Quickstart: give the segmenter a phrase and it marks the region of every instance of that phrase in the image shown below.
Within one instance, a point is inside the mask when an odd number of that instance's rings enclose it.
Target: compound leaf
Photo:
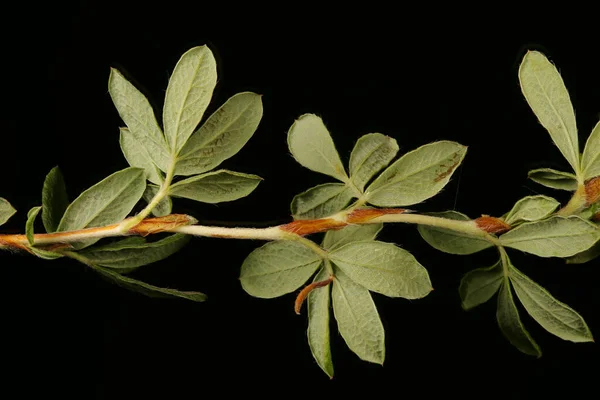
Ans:
[[[294,219],[315,219],[327,217],[341,210],[348,205],[353,196],[353,191],[343,183],[326,183],[311,188],[306,191],[295,196],[292,201],[291,206],[291,211]]]
[[[196,176],[177,182],[170,187],[169,194],[175,197],[179,197],[186,198],[206,203],[218,203],[236,200],[249,195],[258,185],[262,179],[258,176],[254,175],[225,170],[220,170]]]
[[[580,173],[578,136],[574,110],[567,90],[557,69],[543,54],[537,51],[528,51],[524,57],[519,69],[519,78],[522,91],[528,103],[534,112],[542,126],[547,129],[552,139],[577,174]]]
[[[449,181],[453,173],[460,164],[466,153],[467,148],[455,142],[447,141],[439,141],[422,146],[404,155],[385,170],[370,184],[365,193],[368,202],[374,205],[384,207],[393,207],[406,206],[419,203],[437,194]]]
[[[242,286],[246,292],[253,296],[263,298],[274,298],[294,291],[307,281],[314,273],[322,262],[322,258],[312,250],[301,243],[290,241],[278,241],[268,243],[254,250],[245,260],[241,268],[240,278]]]
[[[432,288],[427,270],[407,251],[389,243],[372,241],[351,242],[330,252],[330,260],[349,277],[354,281],[368,289],[392,297],[401,297],[409,299],[422,298],[431,292]]]
[[[304,114],[295,121],[288,133],[288,146],[295,159],[303,166],[311,170],[331,176],[341,181],[346,182],[348,178],[329,132],[320,117],[313,114]]]
[[[376,307],[368,290],[355,282],[341,271],[336,270],[332,291],[333,308],[339,331],[349,348],[362,360],[383,365],[385,357],[385,333]]]

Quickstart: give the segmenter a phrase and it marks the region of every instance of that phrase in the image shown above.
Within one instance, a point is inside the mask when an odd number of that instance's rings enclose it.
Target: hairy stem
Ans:
[[[170,186],[174,177],[175,166],[176,162],[172,161],[168,169],[166,174],[165,179],[162,183],[157,193],[143,210],[138,214],[134,217],[128,219],[122,222],[120,228],[122,231],[126,232],[138,224],[151,213],[154,208],[168,195]]]
[[[564,207],[557,211],[557,215],[566,216],[572,215],[578,213],[586,204],[586,189],[584,185],[579,185],[577,189],[569,201]]]
[[[459,221],[438,217],[413,213],[406,213],[401,209],[368,209],[341,212],[329,218],[313,220],[298,220],[287,224],[263,228],[233,228],[212,226],[194,225],[195,219],[186,215],[173,214],[163,217],[146,219],[138,222],[136,217],[129,218],[118,224],[114,224],[102,227],[45,234],[35,234],[34,239],[36,246],[41,246],[62,243],[71,243],[86,239],[138,235],[144,236],[161,232],[181,233],[195,236],[240,239],[271,240],[297,240],[319,252],[325,252],[315,243],[302,237],[309,234],[342,228],[349,225],[378,223],[382,222],[418,224],[439,227],[483,238],[497,245],[498,241],[496,237],[490,234],[478,226],[475,221]],[[29,245],[25,235],[0,235],[0,247],[8,248],[27,249]],[[124,230],[123,226],[131,226],[130,230]]]

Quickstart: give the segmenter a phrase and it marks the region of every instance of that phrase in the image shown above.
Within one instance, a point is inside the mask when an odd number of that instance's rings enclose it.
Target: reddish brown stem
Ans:
[[[312,290],[329,285],[333,281],[333,276],[331,276],[327,279],[322,281],[314,282],[310,284],[303,288],[296,298],[294,308],[295,311],[299,316],[302,305]]]

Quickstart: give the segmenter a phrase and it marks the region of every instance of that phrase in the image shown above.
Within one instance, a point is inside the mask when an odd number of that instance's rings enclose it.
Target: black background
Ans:
[[[573,32],[568,36],[547,36],[548,29],[521,31],[526,19],[494,21],[493,14],[462,20],[409,12],[400,16],[378,5],[324,15],[322,8],[303,4],[242,9],[230,4],[218,10],[201,3],[169,2],[159,6],[90,2],[73,5],[21,6],[3,14],[2,108],[0,115],[2,178],[0,193],[19,210],[2,232],[23,232],[27,209],[40,204],[43,178],[54,165],[61,166],[71,199],[104,177],[127,166],[118,146],[120,120],[106,91],[110,66],[119,68],[149,96],[159,116],[168,78],[180,55],[193,46],[208,44],[217,57],[219,81],[207,116],[234,93],[248,90],[263,94],[264,115],[257,133],[240,153],[223,164],[224,168],[261,175],[265,180],[251,196],[235,202],[212,205],[176,200],[174,211],[196,216],[202,223],[229,226],[266,226],[289,222],[289,203],[294,195],[329,178],[304,169],[293,160],[286,146],[286,132],[297,116],[309,112],[323,116],[342,158],[346,163],[354,143],[363,133],[380,132],[397,138],[402,153],[434,140],[449,139],[469,146],[467,157],[449,185],[436,197],[418,206],[421,211],[455,209],[474,217],[484,214],[503,215],[518,198],[537,193],[549,194],[564,202],[566,193],[551,191],[526,180],[527,171],[540,166],[568,170],[568,166],[525,102],[518,86],[517,67],[527,48],[542,50],[559,66],[575,107],[582,143],[600,117],[600,87],[597,32]],[[114,287],[72,260],[44,261],[24,255],[2,254],[2,387],[8,394],[16,390],[20,399],[39,394],[78,398],[178,398],[244,390],[264,394],[314,396],[327,389],[368,390],[371,395],[438,395],[555,394],[563,391],[571,395],[593,388],[600,368],[598,345],[566,343],[546,332],[521,310],[521,318],[545,354],[538,360],[518,353],[502,336],[496,324],[494,301],[468,313],[461,309],[457,289],[462,274],[474,268],[491,265],[497,256],[491,251],[465,257],[444,254],[427,247],[412,226],[388,226],[381,237],[411,251],[429,271],[435,291],[419,302],[374,295],[386,330],[387,355],[384,368],[361,361],[346,348],[341,337],[332,329],[332,347],[336,377],[330,382],[313,361],[306,340],[306,316],[293,313],[294,294],[271,300],[255,299],[244,293],[238,281],[239,266],[259,242],[196,238],[184,250],[164,261],[140,269],[134,277],[159,285],[208,293],[207,303],[152,299]],[[558,259],[543,259],[511,251],[514,264],[584,316],[593,332],[600,332],[598,263],[568,266]]]

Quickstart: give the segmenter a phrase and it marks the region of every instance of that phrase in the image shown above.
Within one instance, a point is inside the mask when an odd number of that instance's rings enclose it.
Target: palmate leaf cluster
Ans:
[[[431,291],[431,283],[425,269],[406,250],[375,240],[380,224],[353,226],[327,232],[318,252],[300,243],[274,242],[255,250],[245,261],[241,273],[242,286],[250,294],[258,297],[271,298],[293,292],[312,278],[312,282],[332,283],[315,287],[308,296],[308,341],[315,361],[332,378],[333,370],[330,347],[330,322],[331,308],[339,332],[350,349],[365,361],[383,363],[385,356],[384,331],[370,292],[409,299],[424,297]],[[466,233],[427,225],[418,225],[420,236],[436,249],[453,254],[466,255],[496,247],[501,259],[491,267],[474,270],[463,278],[460,289],[464,309],[471,309],[498,294],[497,320],[502,332],[515,347],[528,354],[541,356],[541,351],[522,324],[513,296],[513,288],[526,310],[542,327],[560,338],[576,342],[592,341],[592,335],[583,318],[571,308],[559,301],[513,266],[504,248],[512,248],[542,257],[560,257],[585,261],[600,238],[598,226],[588,220],[597,205],[584,203],[576,215],[557,215],[561,203],[549,196],[539,195],[522,198],[498,220],[510,228],[506,233],[492,236],[496,242]],[[327,129],[320,118],[311,113],[300,117],[288,131],[288,146],[295,159],[306,168],[332,177],[338,181],[315,186],[296,196],[291,203],[291,212],[296,220],[332,217],[338,212],[367,206],[386,207],[403,207],[420,203],[438,193],[446,184],[465,155],[466,147],[454,142],[443,141],[428,144],[405,154],[390,165],[400,149],[395,139],[372,132],[359,138],[351,154],[348,171],[344,167]],[[572,107],[562,80],[554,66],[541,54],[531,51],[525,58],[520,70],[521,85],[526,98],[574,169],[573,182],[568,183],[573,192],[598,175],[600,135],[596,126],[580,159]],[[472,221],[469,217],[455,210],[432,215],[453,220]]]
[[[533,51],[526,53],[519,70],[519,79],[524,96],[542,125],[547,129],[556,145],[573,169],[573,173],[543,169],[529,171],[529,178],[545,186],[574,192],[575,206],[569,216],[554,212],[560,207],[559,201],[544,195],[528,196],[516,202],[512,209],[500,218],[512,228],[498,237],[501,258],[492,266],[473,270],[463,277],[459,290],[463,307],[467,310],[488,301],[497,294],[497,320],[502,332],[513,345],[526,354],[541,356],[540,348],[529,334],[520,319],[513,292],[531,317],[549,332],[565,340],[576,342],[593,342],[592,334],[582,317],[570,307],[554,298],[551,294],[520,271],[514,266],[504,248],[512,248],[541,257],[565,257],[568,263],[581,263],[589,261],[599,254],[600,230],[598,224],[588,220],[598,211],[597,197],[591,193],[590,184],[600,173],[600,131],[597,123],[588,139],[582,155],[580,151],[574,111],[565,85],[555,66],[541,53]],[[444,229],[419,225],[420,235],[436,249],[453,254],[470,254],[492,247],[491,243]],[[470,219],[464,215],[453,211],[444,214],[445,218]]]
[[[140,267],[163,259],[178,251],[189,241],[190,237],[182,234],[174,234],[153,242],[141,237],[133,237],[96,245],[97,239],[85,239],[60,249],[37,246],[34,242],[34,222],[41,209],[43,225],[47,233],[70,231],[104,226],[121,222],[130,215],[138,203],[149,203],[157,199],[151,211],[156,217],[169,215],[172,210],[172,198],[185,198],[207,203],[217,203],[235,200],[248,195],[255,189],[262,179],[255,175],[215,168],[239,151],[254,133],[261,119],[263,110],[261,96],[250,92],[239,93],[231,97],[198,127],[212,96],[217,80],[216,64],[212,52],[205,45],[188,50],[178,62],[168,84],[163,110],[162,127],[158,122],[148,99],[117,70],[112,68],[109,79],[109,92],[118,112],[127,126],[120,129],[120,143],[122,151],[130,167],[113,174],[86,190],[73,201],[69,203],[64,179],[58,167],[53,168],[45,179],[42,192],[42,205],[29,210],[26,226],[30,252],[42,258],[53,259],[67,256],[83,262],[105,277],[125,287],[153,296],[175,296],[203,302],[205,295],[198,292],[186,292],[156,287],[125,276]],[[0,219],[1,224],[15,212],[9,203],[0,199]]]
[[[70,258],[78,260],[117,284],[150,296],[177,297],[203,302],[205,294],[157,287],[128,276],[138,268],[163,259],[180,250],[189,240],[189,236],[175,233],[154,239],[134,236],[110,241],[90,237],[55,246],[36,243],[35,226],[39,214],[46,233],[74,231],[123,223],[141,203],[144,213],[160,217],[171,215],[174,197],[209,203],[232,201],[250,194],[262,180],[255,175],[216,168],[243,148],[258,127],[263,112],[260,94],[245,92],[234,95],[207,118],[203,118],[217,81],[216,61],[206,45],[192,48],[182,56],[169,79],[160,124],[148,99],[117,70],[110,71],[109,93],[125,126],[120,129],[120,147],[130,166],[107,177],[69,202],[65,182],[58,167],[51,170],[44,181],[40,205],[29,210],[25,227],[28,252],[45,259]],[[421,237],[435,249],[452,254],[467,255],[495,248],[500,256],[494,265],[472,270],[463,277],[459,290],[463,308],[469,310],[496,297],[498,326],[509,341],[522,352],[539,357],[542,352],[521,321],[515,298],[531,317],[550,333],[575,343],[594,340],[583,318],[573,309],[558,300],[513,265],[506,249],[513,249],[541,257],[562,257],[570,264],[586,262],[600,255],[600,229],[598,225],[600,158],[600,123],[595,126],[581,153],[574,111],[566,87],[555,66],[543,54],[534,51],[526,53],[518,73],[524,97],[572,169],[568,172],[545,168],[529,171],[529,178],[546,187],[573,192],[572,200],[563,209],[558,201],[546,195],[528,196],[518,200],[508,212],[493,220],[507,228],[486,236],[424,224],[417,226]],[[306,299],[308,320],[307,339],[316,362],[330,378],[334,373],[330,347],[332,321],[350,350],[365,361],[382,364],[385,359],[385,333],[371,292],[395,298],[418,299],[428,295],[433,287],[427,271],[406,249],[377,240],[381,222],[327,231],[320,243],[293,234],[255,249],[244,261],[240,274],[241,285],[250,295],[265,299],[283,296],[308,285],[298,294],[297,307]],[[445,187],[465,156],[467,148],[456,142],[438,141],[398,155],[400,148],[396,140],[381,133],[368,133],[357,140],[346,168],[321,117],[307,113],[296,120],[287,133],[290,153],[302,166],[336,180],[307,189],[293,198],[290,211],[296,222],[322,218],[336,219],[353,211],[367,208],[415,206],[436,195]],[[455,210],[428,215],[473,224],[477,221]],[[0,198],[0,226],[17,212],[7,200]]]
[[[339,332],[350,349],[365,361],[383,364],[385,357],[385,342],[383,326],[370,292],[408,299],[422,298],[431,292],[432,286],[427,270],[407,251],[392,244],[375,240],[383,224],[351,225],[336,231],[328,231],[319,245],[308,245],[304,242],[284,241],[271,242],[253,251],[246,259],[242,266],[240,278],[243,288],[251,295],[264,298],[273,298],[295,291],[312,277],[315,284],[330,278],[332,283],[312,290],[308,296],[308,340],[313,356],[322,369],[332,378],[333,374],[330,346],[330,307],[332,308]],[[392,163],[399,150],[396,140],[379,133],[366,134],[358,140],[351,154],[347,173],[328,131],[321,118],[312,114],[306,114],[297,119],[288,132],[288,146],[295,159],[306,168],[331,176],[340,182],[317,185],[296,196],[291,203],[291,212],[296,220],[327,218],[344,209],[356,209],[368,206],[397,207],[412,205],[422,202],[441,191],[466,154],[466,147],[454,142],[446,141],[435,142],[406,153]]]

